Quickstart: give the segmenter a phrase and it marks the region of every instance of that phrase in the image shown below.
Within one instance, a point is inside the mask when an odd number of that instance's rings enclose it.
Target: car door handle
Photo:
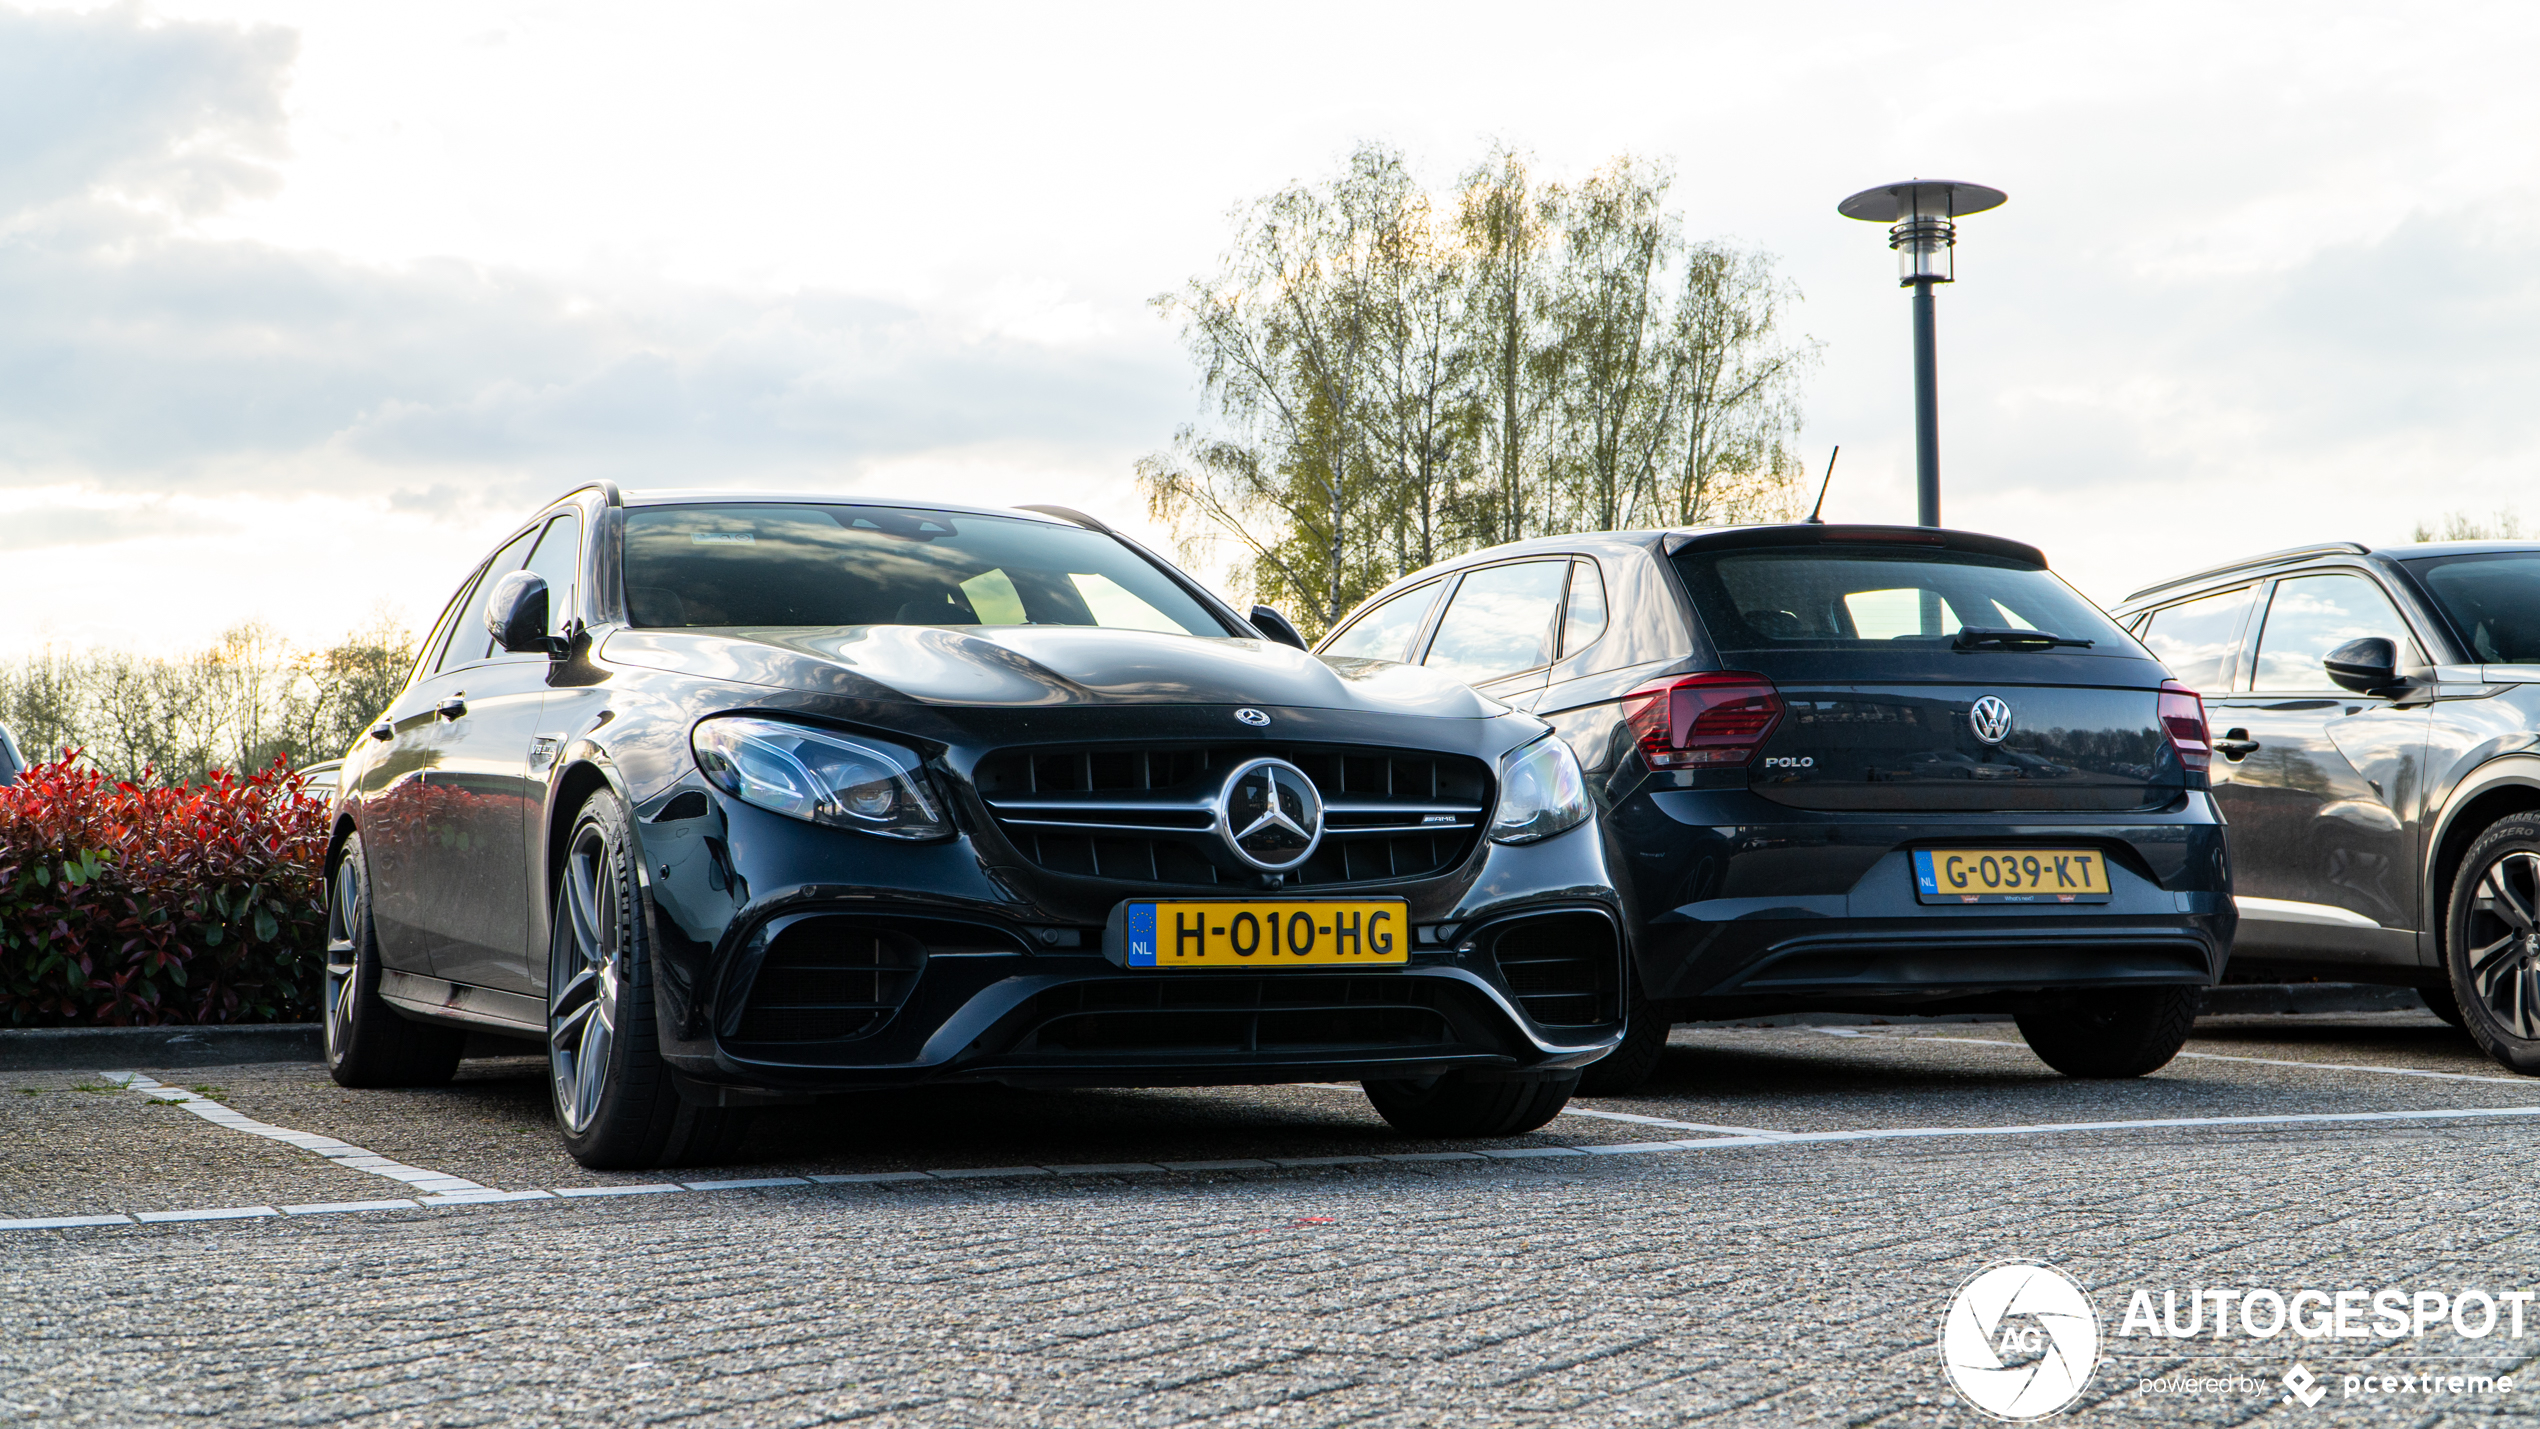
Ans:
[[[2261,747],[2259,742],[2248,738],[2248,731],[2244,728],[2235,728],[2225,731],[2223,737],[2213,741],[2213,748],[2229,759],[2236,761],[2240,760]]]
[[[467,706],[463,697],[455,696],[441,702],[436,708],[438,715],[445,719],[458,719],[466,713]]]
[[[393,739],[395,733],[393,724],[389,721],[384,720],[367,730],[370,737],[376,740],[384,742]]]

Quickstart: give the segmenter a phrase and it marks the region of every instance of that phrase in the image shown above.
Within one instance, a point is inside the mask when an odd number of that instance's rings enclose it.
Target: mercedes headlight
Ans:
[[[898,839],[930,839],[952,831],[913,754],[894,746],[778,721],[744,716],[704,720],[692,733],[692,745],[699,768],[719,789],[749,804],[806,821]]]
[[[1592,811],[1580,765],[1564,741],[1548,735],[1508,756],[1502,768],[1501,791],[1491,830],[1493,841],[1519,845],[1547,838],[1579,825]]]

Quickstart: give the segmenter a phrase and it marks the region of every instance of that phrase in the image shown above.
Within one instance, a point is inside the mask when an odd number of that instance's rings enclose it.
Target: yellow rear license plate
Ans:
[[[1131,968],[1192,968],[1215,967],[1273,968],[1394,965],[1407,963],[1409,938],[1406,904],[1400,900],[1348,900],[1263,899],[1138,902],[1124,906],[1124,965]]]
[[[1995,903],[2056,904],[2109,902],[2110,890],[2103,855],[2090,849],[1917,849],[1913,854],[1918,901],[1928,904],[1972,904]]]

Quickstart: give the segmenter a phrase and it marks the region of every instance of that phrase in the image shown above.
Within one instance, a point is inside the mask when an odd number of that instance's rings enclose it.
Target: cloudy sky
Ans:
[[[186,646],[248,616],[318,640],[390,611],[423,622],[503,526],[574,483],[813,488],[1068,504],[1135,520],[1130,464],[1198,414],[1193,374],[1147,298],[1212,265],[1239,202],[1332,169],[1358,140],[1394,142],[1441,186],[1495,140],[1522,145],[1556,178],[1627,151],[1674,164],[1687,232],[1766,247],[1806,294],[1795,321],[1826,345],[1807,397],[1806,449],[1845,448],[1830,516],[1912,519],[1908,309],[1880,231],[1832,212],[1851,190],[1915,174],[1987,182],[2012,201],[1963,225],[1958,284],[1942,293],[1943,461],[1949,522],[2031,539],[2103,601],[2192,564],[2311,539],[2404,540],[2416,520],[2520,505],[2540,463],[2539,7],[2485,6],[1591,5],[985,6],[299,3],[259,0],[10,8],[0,0],[0,654],[51,645]]]

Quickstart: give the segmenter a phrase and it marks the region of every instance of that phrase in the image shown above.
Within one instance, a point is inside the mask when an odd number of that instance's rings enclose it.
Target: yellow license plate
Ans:
[[[1351,900],[1264,899],[1139,902],[1124,907],[1124,964],[1131,968],[1191,968],[1214,967],[1274,968],[1397,965],[1407,962],[1410,936],[1405,902],[1398,900]]]
[[[2034,904],[2101,903],[2109,901],[2110,891],[2103,855],[2094,850],[2013,848],[1915,850],[1913,855],[1918,901],[1929,904],[2019,903]]]

